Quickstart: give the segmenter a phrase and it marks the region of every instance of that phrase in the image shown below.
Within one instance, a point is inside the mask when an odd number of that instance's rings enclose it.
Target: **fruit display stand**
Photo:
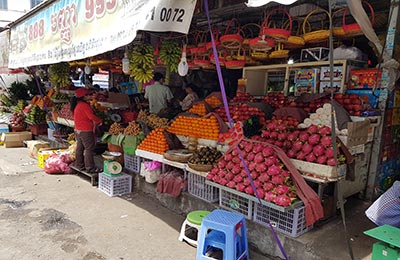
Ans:
[[[165,159],[164,158],[162,154],[158,154],[150,152],[144,150],[136,149],[136,153],[135,151],[136,156],[138,156],[145,159],[150,160],[161,162]]]

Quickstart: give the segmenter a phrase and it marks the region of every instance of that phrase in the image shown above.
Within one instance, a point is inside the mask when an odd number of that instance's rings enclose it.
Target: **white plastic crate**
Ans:
[[[129,193],[131,193],[132,189],[132,177],[126,174],[124,174],[123,172],[121,176],[111,177],[108,176],[103,173],[100,173],[99,176],[98,188],[109,196],[116,196],[123,195]]]
[[[271,224],[277,231],[289,236],[293,237],[297,237],[305,233],[310,230],[313,226],[307,227],[306,224],[305,211],[305,207],[302,203],[298,206],[284,212],[278,210],[267,206],[256,203],[254,206],[254,214],[253,221],[262,225],[269,227],[268,220]]]
[[[243,214],[247,219],[252,219],[253,207],[253,201],[247,198],[242,196],[237,192],[235,192],[235,190],[227,188],[221,188],[220,191],[219,202],[219,206],[226,209],[239,213]]]
[[[140,168],[141,166],[140,161],[141,163],[141,158],[137,156],[127,155],[129,154],[124,153],[124,167],[131,172],[138,173],[140,173]]]
[[[211,186],[206,183],[206,177],[189,172],[188,172],[188,193],[192,195],[205,201],[213,203],[213,202],[217,202],[219,199],[219,189],[216,187]]]

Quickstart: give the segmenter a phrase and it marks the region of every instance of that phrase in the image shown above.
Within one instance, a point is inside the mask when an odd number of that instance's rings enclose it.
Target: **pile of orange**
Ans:
[[[168,131],[174,134],[187,136],[191,137],[202,138],[212,140],[217,140],[219,135],[219,126],[218,121],[214,115],[208,118],[198,118],[183,116],[181,115],[176,118],[174,122],[169,126]]]
[[[192,106],[192,108],[190,108],[188,112],[196,114],[201,116],[205,116],[207,113],[207,111],[204,103],[197,103]]]
[[[149,135],[144,139],[138,147],[139,150],[143,150],[154,153],[161,154],[162,154],[169,149],[166,139],[163,133],[165,129],[159,128],[156,129],[152,131],[151,131]]]
[[[214,96],[212,96],[207,98],[206,97],[205,102],[206,102],[213,108],[219,107],[221,104],[222,106],[222,104],[221,100]]]

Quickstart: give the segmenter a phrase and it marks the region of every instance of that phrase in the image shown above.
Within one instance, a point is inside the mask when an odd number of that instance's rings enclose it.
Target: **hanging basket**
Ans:
[[[213,31],[213,35],[215,43],[217,50],[221,45],[221,44],[219,40],[219,32],[218,28],[214,28]],[[209,51],[207,52],[212,51],[212,47],[213,47],[211,39],[210,40],[210,41],[205,44],[206,50]]]
[[[297,49],[302,48],[305,44],[305,43],[304,39],[300,36],[301,24],[302,24],[299,20],[295,20],[297,25],[297,29],[292,32],[290,36],[288,38],[284,45],[286,49]],[[289,26],[289,21],[287,21],[286,24],[285,28],[288,28]]]
[[[348,9],[349,8],[345,8],[343,14],[342,23],[344,24],[342,25],[345,36],[346,37],[353,37],[363,35],[363,33],[359,24],[358,23],[346,24],[346,16]],[[369,8],[371,15],[370,19],[372,27],[374,25],[374,21],[375,17],[374,10],[372,6],[369,2],[365,1],[362,1],[362,4],[365,5]]]
[[[305,19],[302,26],[303,31],[303,35],[302,36],[306,44],[307,43],[317,43],[325,41],[329,39],[329,35],[330,35],[329,29],[324,29],[324,20],[321,20],[321,29],[315,30],[308,31],[306,27],[309,19],[314,15],[321,13],[325,13],[330,21],[330,16],[328,12],[326,10],[322,9],[316,9],[308,14]]]
[[[260,35],[264,35],[272,38],[278,41],[287,41],[287,40],[291,34],[292,26],[292,18],[288,12],[286,10],[277,8],[271,11],[267,16],[262,26],[261,30]],[[286,16],[288,17],[289,23],[289,28],[284,28],[282,23],[281,28],[274,28],[272,27],[273,23],[270,22],[270,16],[276,13],[282,13]]]
[[[203,56],[200,58],[195,58],[193,61],[194,64],[198,66],[203,68],[209,66],[211,64],[209,58],[208,60],[208,56]]]
[[[240,34],[240,24],[238,20],[234,18],[232,19],[231,19],[227,25],[225,32],[225,35],[221,36],[220,39],[221,44],[224,48],[229,49],[239,49],[242,45],[244,39],[243,38]],[[229,34],[230,30],[232,30],[236,28],[232,26],[236,23],[237,25],[237,32],[232,34]]]
[[[268,38],[264,36],[261,36],[250,40],[249,42],[249,46],[251,50],[263,52],[263,51],[266,52],[270,50],[276,45],[276,41],[274,39]]]
[[[249,23],[242,26],[241,31],[242,36],[243,34],[244,39],[242,45],[243,47],[247,48],[249,47],[249,43],[254,37],[254,35],[259,35],[260,33],[261,27],[259,24],[253,23]],[[257,30],[256,32],[250,29],[250,28],[257,28]]]
[[[289,52],[289,50],[283,49],[283,44],[281,43],[279,43],[276,50],[270,53],[269,56],[270,59],[281,59],[288,58]]]
[[[205,32],[197,32],[195,39],[195,47],[191,48],[190,49],[190,53],[194,55],[200,56],[201,55],[207,55],[206,43],[204,41],[205,36]]]
[[[244,67],[245,65],[246,55],[243,47],[241,48],[242,52],[242,55],[239,48],[238,53],[239,54],[244,58],[240,60],[237,59],[238,57],[238,55],[235,55],[236,59],[229,59],[227,57],[225,52],[225,67],[228,69],[240,69]]]

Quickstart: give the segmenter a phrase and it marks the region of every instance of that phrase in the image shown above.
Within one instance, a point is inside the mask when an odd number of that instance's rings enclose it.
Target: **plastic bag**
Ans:
[[[152,161],[150,162],[144,162],[144,165],[147,171],[152,171],[156,170],[161,169],[162,165],[163,164],[157,161]]]
[[[51,154],[46,160],[44,168],[44,171],[49,174],[55,174],[62,173],[66,174],[70,172],[69,164],[71,163],[71,157],[67,154]]]
[[[359,49],[355,47],[348,47],[343,45],[336,48],[334,50],[333,55],[335,60],[345,60],[349,59],[352,60],[367,61],[368,57]]]

